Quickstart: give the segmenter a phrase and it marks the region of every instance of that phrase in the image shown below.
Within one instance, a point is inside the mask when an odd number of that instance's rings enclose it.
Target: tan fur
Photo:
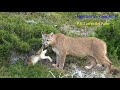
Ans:
[[[59,68],[62,69],[63,69],[66,57],[66,55],[70,55],[74,56],[85,57],[87,56],[89,60],[93,61],[91,63],[92,65],[88,68],[91,68],[97,64],[100,64],[105,66],[106,68],[105,74],[106,73],[110,72],[110,68],[112,63],[111,62],[108,58],[107,55],[107,47],[105,42],[104,41],[94,37],[80,37],[76,38],[72,37],[68,37],[63,34],[59,33],[61,34],[42,34],[43,44],[47,47],[49,45],[51,45],[53,49],[53,50],[56,54],[56,66],[54,63],[54,66]]]

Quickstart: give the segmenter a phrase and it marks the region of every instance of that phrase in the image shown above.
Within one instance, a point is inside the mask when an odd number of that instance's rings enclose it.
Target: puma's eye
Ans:
[[[47,41],[49,41],[48,39]]]

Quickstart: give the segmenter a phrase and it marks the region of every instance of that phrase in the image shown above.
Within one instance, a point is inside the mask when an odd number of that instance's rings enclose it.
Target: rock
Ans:
[[[18,54],[17,52],[13,51],[11,53],[10,60],[10,64],[14,64],[19,60],[25,60],[26,58],[27,57],[23,54]]]
[[[81,68],[77,66],[74,65],[70,68],[72,69],[71,73],[70,73],[73,78],[113,78],[109,75],[110,76],[103,74],[104,69],[102,68],[104,67],[99,67],[99,71],[97,65],[96,67],[89,70],[87,70],[83,68]]]

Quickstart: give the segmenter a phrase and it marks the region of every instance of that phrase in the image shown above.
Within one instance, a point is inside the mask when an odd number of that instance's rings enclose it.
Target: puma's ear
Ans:
[[[42,35],[46,34],[42,31],[41,34]]]
[[[51,38],[54,34],[52,31],[50,34],[50,36]]]
[[[45,33],[42,31],[41,34],[43,38],[45,34]]]

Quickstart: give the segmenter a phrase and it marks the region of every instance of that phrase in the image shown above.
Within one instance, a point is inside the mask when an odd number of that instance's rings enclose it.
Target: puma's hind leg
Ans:
[[[104,74],[106,74],[110,72],[110,68],[112,63],[110,62],[106,55],[102,56],[97,57],[97,61],[98,59],[100,63],[103,67],[104,66],[105,69]]]
[[[83,68],[87,69],[90,69],[95,66],[97,65],[96,59],[95,58],[91,56],[87,56],[87,60],[90,61],[90,65],[88,67],[88,65]]]

